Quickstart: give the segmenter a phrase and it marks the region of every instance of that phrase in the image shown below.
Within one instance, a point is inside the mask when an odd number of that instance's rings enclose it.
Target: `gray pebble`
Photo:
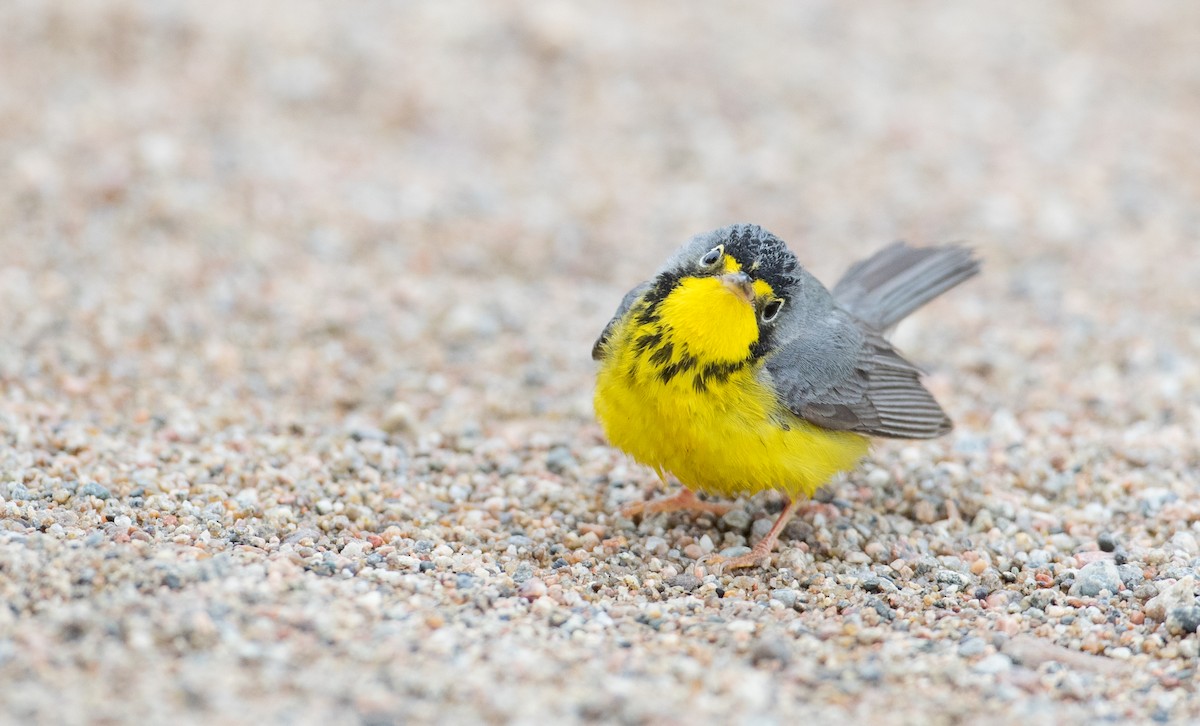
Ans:
[[[1121,580],[1127,589],[1134,590],[1144,582],[1144,576],[1142,568],[1139,566],[1128,564],[1118,565],[1118,572]]]
[[[702,581],[694,575],[687,573],[682,573],[669,578],[665,581],[669,586],[678,587],[689,592],[693,591],[701,585]]]
[[[1122,584],[1122,578],[1115,563],[1106,559],[1090,563],[1078,571],[1074,583],[1069,590],[1070,594],[1091,597],[1098,596],[1103,590],[1115,594]]]
[[[1156,621],[1165,621],[1168,613],[1174,610],[1193,606],[1196,604],[1195,593],[1196,582],[1194,577],[1189,575],[1168,586],[1145,603],[1143,610],[1146,617]],[[1153,583],[1149,583],[1146,587],[1154,587]]]
[[[942,569],[937,572],[935,576],[936,583],[956,588],[960,590],[966,587],[971,583],[967,576],[949,569]]]
[[[756,539],[760,539],[766,536],[774,524],[774,521],[770,518],[762,518],[754,521],[751,527],[751,536]]]
[[[1172,609],[1166,615],[1166,630],[1173,635],[1180,636],[1196,632],[1200,627],[1200,606],[1194,605],[1189,605]]]
[[[1013,663],[1009,656],[1002,653],[996,653],[982,659],[976,663],[972,668],[975,672],[988,675],[996,675],[1007,671],[1012,668]]]
[[[986,644],[984,640],[978,637],[968,637],[961,642],[958,649],[958,655],[965,658],[969,658],[981,655],[986,651]]]
[[[668,554],[668,548],[665,539],[655,536],[650,536],[644,541],[643,546],[647,552],[660,556]]]
[[[897,586],[888,578],[876,576],[868,576],[861,581],[861,585],[865,591],[873,593],[890,592],[898,592]]]
[[[1053,589],[1039,589],[1029,595],[1030,606],[1043,611],[1051,604],[1055,601],[1057,595],[1057,591]]]
[[[784,643],[778,640],[762,640],[755,645],[751,651],[750,656],[751,663],[756,666],[770,662],[774,662],[785,666],[790,660],[790,654]]]
[[[78,494],[85,496],[93,496],[103,500],[108,500],[111,496],[111,492],[105,487],[95,482],[89,482],[78,490]]]
[[[372,427],[356,427],[349,432],[350,437],[356,441],[370,440],[373,441],[386,441],[388,437],[387,433],[380,429]]]
[[[729,558],[737,557],[750,552],[752,548],[744,546],[733,546],[720,551],[720,557]]]
[[[515,583],[522,584],[531,578],[533,574],[533,568],[531,564],[527,562],[522,562],[517,568],[512,577]]]
[[[578,466],[578,462],[571,453],[569,448],[562,445],[552,447],[546,456],[546,468],[551,472],[558,475],[562,475],[568,471]]]
[[[721,520],[725,527],[731,530],[744,533],[751,523],[751,517],[744,509],[732,509],[723,516]]]
[[[789,588],[773,589],[770,594],[772,599],[779,601],[787,608],[794,608],[798,600],[799,593],[797,590]]]

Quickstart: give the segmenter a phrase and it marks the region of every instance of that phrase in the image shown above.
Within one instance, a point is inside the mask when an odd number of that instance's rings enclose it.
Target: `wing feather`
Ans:
[[[808,421],[824,428],[852,431],[872,436],[911,439],[933,438],[950,431],[952,423],[930,392],[920,382],[921,370],[901,355],[878,333],[865,329],[843,311],[835,309],[824,324],[810,327],[795,338],[779,346],[766,363],[771,382],[789,410]]]
[[[638,299],[643,294],[651,287],[651,282],[645,281],[633,288],[625,295],[613,316],[604,328],[595,342],[591,353],[593,360],[600,360],[606,357],[606,344],[615,326]]]

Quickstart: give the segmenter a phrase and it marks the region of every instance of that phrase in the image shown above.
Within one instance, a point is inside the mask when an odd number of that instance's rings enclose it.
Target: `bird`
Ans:
[[[621,512],[629,516],[683,510],[723,515],[732,504],[700,498],[697,494],[730,499],[769,490],[779,491],[787,501],[769,532],[744,555],[708,560],[720,569],[756,567],[768,560],[782,530],[801,507],[836,474],[854,469],[867,454],[871,438],[932,439],[951,431],[952,421],[921,381],[922,370],[898,352],[886,337],[904,317],[980,272],[980,262],[970,248],[959,245],[914,247],[899,241],[852,265],[830,291],[802,266],[784,241],[756,224],[735,224],[694,236],[682,245],[651,278],[630,289],[595,342],[591,356],[598,362],[593,408],[609,442],[656,473],[666,487],[671,475],[683,486],[676,494],[628,505]]]

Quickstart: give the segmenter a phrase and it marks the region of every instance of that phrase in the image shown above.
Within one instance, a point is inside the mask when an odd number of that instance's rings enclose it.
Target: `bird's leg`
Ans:
[[[696,496],[694,492],[686,487],[682,487],[678,493],[648,501],[633,502],[622,507],[620,511],[623,516],[630,517],[639,514],[643,515],[674,511],[692,511],[722,516],[732,508],[733,504],[702,501]]]
[[[784,508],[775,523],[765,536],[755,545],[750,552],[743,555],[726,559],[719,556],[712,557],[706,560],[707,564],[717,565],[720,569],[735,569],[759,566],[764,560],[768,558],[781,532],[801,506],[801,501],[797,499],[791,499]]]

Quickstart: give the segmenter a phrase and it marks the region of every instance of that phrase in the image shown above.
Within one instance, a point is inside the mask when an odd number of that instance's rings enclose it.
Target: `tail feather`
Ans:
[[[980,272],[980,263],[968,247],[948,246],[913,248],[902,242],[896,242],[852,266],[834,287],[832,293],[839,304],[879,331],[887,330],[920,307]]]

